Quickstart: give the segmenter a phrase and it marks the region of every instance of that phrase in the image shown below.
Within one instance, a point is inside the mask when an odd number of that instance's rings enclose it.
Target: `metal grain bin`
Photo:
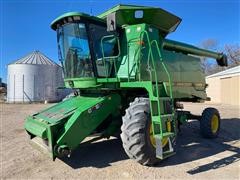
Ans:
[[[50,102],[57,101],[61,100],[63,96],[63,91],[56,88],[63,86],[62,69],[60,66],[52,61],[47,57],[38,51],[35,51],[20,59],[15,62],[8,65],[8,79],[7,102],[39,102],[46,101]]]

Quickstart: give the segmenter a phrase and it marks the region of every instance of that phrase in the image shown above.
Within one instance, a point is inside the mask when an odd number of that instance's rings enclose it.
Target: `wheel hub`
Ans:
[[[216,133],[218,129],[219,125],[219,120],[217,115],[213,115],[211,122],[211,129],[213,133]]]
[[[156,148],[156,141],[154,136],[153,131],[152,125],[150,125],[149,132],[150,141],[152,145]],[[163,138],[162,141],[162,147],[165,147],[166,146],[168,142],[168,138]]]

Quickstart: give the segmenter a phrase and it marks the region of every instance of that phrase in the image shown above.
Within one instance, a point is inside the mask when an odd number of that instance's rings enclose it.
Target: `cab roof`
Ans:
[[[56,30],[58,25],[61,25],[66,23],[70,23],[70,22],[83,20],[99,22],[104,22],[106,21],[102,19],[94,16],[91,16],[87,14],[79,12],[67,12],[69,13],[64,13],[64,14],[58,17],[53,21],[52,20],[51,27],[54,30]]]

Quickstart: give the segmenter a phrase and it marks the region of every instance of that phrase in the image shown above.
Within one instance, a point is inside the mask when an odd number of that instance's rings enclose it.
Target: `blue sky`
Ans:
[[[54,31],[50,29],[50,22],[63,13],[71,11],[79,11],[96,15],[120,3],[123,4],[129,4],[144,5],[160,7],[177,15],[182,18],[182,22],[176,31],[168,36],[169,39],[181,41],[195,45],[199,45],[202,41],[210,38],[215,39],[219,42],[220,47],[226,44],[233,44],[240,43],[240,4],[239,0],[195,0],[189,1],[185,0],[159,0],[141,1],[123,0],[119,1],[109,0],[91,0],[73,0],[0,0],[0,76],[6,82],[7,64],[16,60],[24,56],[34,50],[39,50],[56,62],[58,61],[56,39],[56,35]]]

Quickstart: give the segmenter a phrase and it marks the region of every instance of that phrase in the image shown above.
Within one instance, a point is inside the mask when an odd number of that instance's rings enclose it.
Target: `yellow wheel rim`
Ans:
[[[149,131],[150,137],[150,141],[152,145],[156,148],[156,142],[153,132],[152,125],[150,125]],[[165,147],[166,146],[168,142],[168,138],[163,138],[162,141],[162,147]]]
[[[211,120],[211,129],[213,133],[216,133],[219,127],[219,119],[217,115],[213,115],[212,119]]]

